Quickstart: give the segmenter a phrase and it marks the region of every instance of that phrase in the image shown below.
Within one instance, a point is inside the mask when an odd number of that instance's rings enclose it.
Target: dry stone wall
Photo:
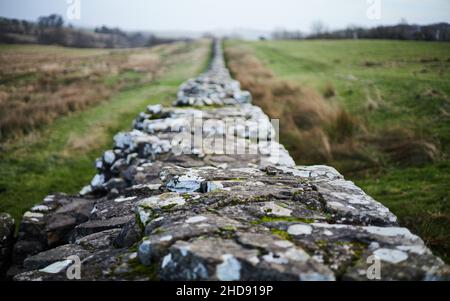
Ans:
[[[326,281],[343,280],[368,280],[367,271],[375,259],[380,260],[380,277],[385,280],[433,280],[449,278],[449,269],[441,260],[432,254],[421,239],[397,224],[397,218],[385,207],[366,194],[352,182],[347,180],[331,166],[297,166],[283,146],[276,142],[275,128],[261,109],[251,104],[251,94],[241,90],[238,82],[233,80],[225,66],[220,43],[216,42],[211,66],[204,74],[183,84],[173,107],[150,106],[135,119],[132,131],[116,134],[113,147],[94,163],[99,173],[76,195],[56,194],[47,196],[43,202],[24,214],[13,253],[13,265],[8,273],[16,280],[67,280],[66,270],[79,258],[81,262],[81,280],[314,280]]]

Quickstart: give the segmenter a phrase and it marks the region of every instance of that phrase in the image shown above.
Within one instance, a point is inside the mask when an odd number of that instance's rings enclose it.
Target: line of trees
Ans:
[[[299,31],[276,30],[272,34],[272,39],[291,39],[295,40],[300,39],[385,39],[408,40],[437,41],[450,41],[450,24],[446,23],[440,23],[423,26],[417,25],[409,25],[404,22],[400,24],[392,26],[380,26],[372,28],[366,28],[355,26],[350,26],[345,29],[341,30],[330,31],[322,22],[316,22],[312,25],[310,34],[305,34]]]
[[[131,33],[125,32],[117,28],[110,28],[103,26],[90,30],[76,29],[69,25],[66,26],[62,17],[53,13],[52,15],[39,17],[36,23],[23,20],[0,18],[0,43],[26,43],[53,44],[72,47],[89,48],[121,48],[146,47],[164,43],[174,42],[176,39],[171,39],[161,38],[149,33],[139,33],[141,32]]]

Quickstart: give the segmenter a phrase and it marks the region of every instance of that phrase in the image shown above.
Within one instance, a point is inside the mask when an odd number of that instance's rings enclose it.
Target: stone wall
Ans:
[[[135,119],[132,131],[116,134],[113,147],[94,163],[99,173],[75,196],[60,194],[50,195],[24,215],[13,251],[13,264],[8,273],[16,280],[67,280],[66,271],[75,262],[74,255],[81,259],[81,280],[367,280],[367,271],[376,259],[380,260],[380,277],[385,280],[432,280],[449,278],[449,268],[427,248],[422,240],[397,224],[397,218],[385,207],[329,166],[297,166],[284,147],[277,142],[273,125],[261,109],[251,104],[251,94],[241,90],[238,82],[232,80],[225,66],[220,43],[215,43],[214,56],[209,69],[202,75],[183,84],[173,107],[150,106]]]

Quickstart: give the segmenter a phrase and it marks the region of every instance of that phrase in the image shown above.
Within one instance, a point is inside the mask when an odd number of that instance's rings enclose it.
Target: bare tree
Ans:
[[[38,25],[42,28],[62,28],[64,24],[63,18],[59,15],[53,14],[52,15],[39,17],[38,21]]]
[[[318,20],[319,21],[314,21],[311,26],[311,31],[312,35],[320,35],[326,32],[326,28],[325,24],[322,21]]]

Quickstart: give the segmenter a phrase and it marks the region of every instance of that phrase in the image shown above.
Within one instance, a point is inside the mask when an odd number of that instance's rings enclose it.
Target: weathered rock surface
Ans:
[[[66,271],[72,262],[66,258],[77,255],[82,263],[82,280],[314,280],[322,281],[345,280],[365,280],[374,255],[380,262],[381,280],[449,280],[450,269],[427,248],[422,240],[397,224],[397,219],[390,211],[332,168],[325,166],[297,166],[282,145],[276,142],[274,126],[260,108],[251,105],[250,93],[240,90],[239,83],[232,80],[224,65],[220,47],[217,42],[211,67],[205,74],[181,86],[175,107],[150,106],[133,122],[133,131],[116,134],[113,147],[94,163],[99,172],[78,196],[50,195],[24,215],[14,253],[15,267],[22,270],[14,276],[14,280],[66,280]]]
[[[0,213],[0,280],[3,278],[10,263],[11,257],[11,253],[14,241],[14,237],[15,223],[14,219],[7,213]]]

